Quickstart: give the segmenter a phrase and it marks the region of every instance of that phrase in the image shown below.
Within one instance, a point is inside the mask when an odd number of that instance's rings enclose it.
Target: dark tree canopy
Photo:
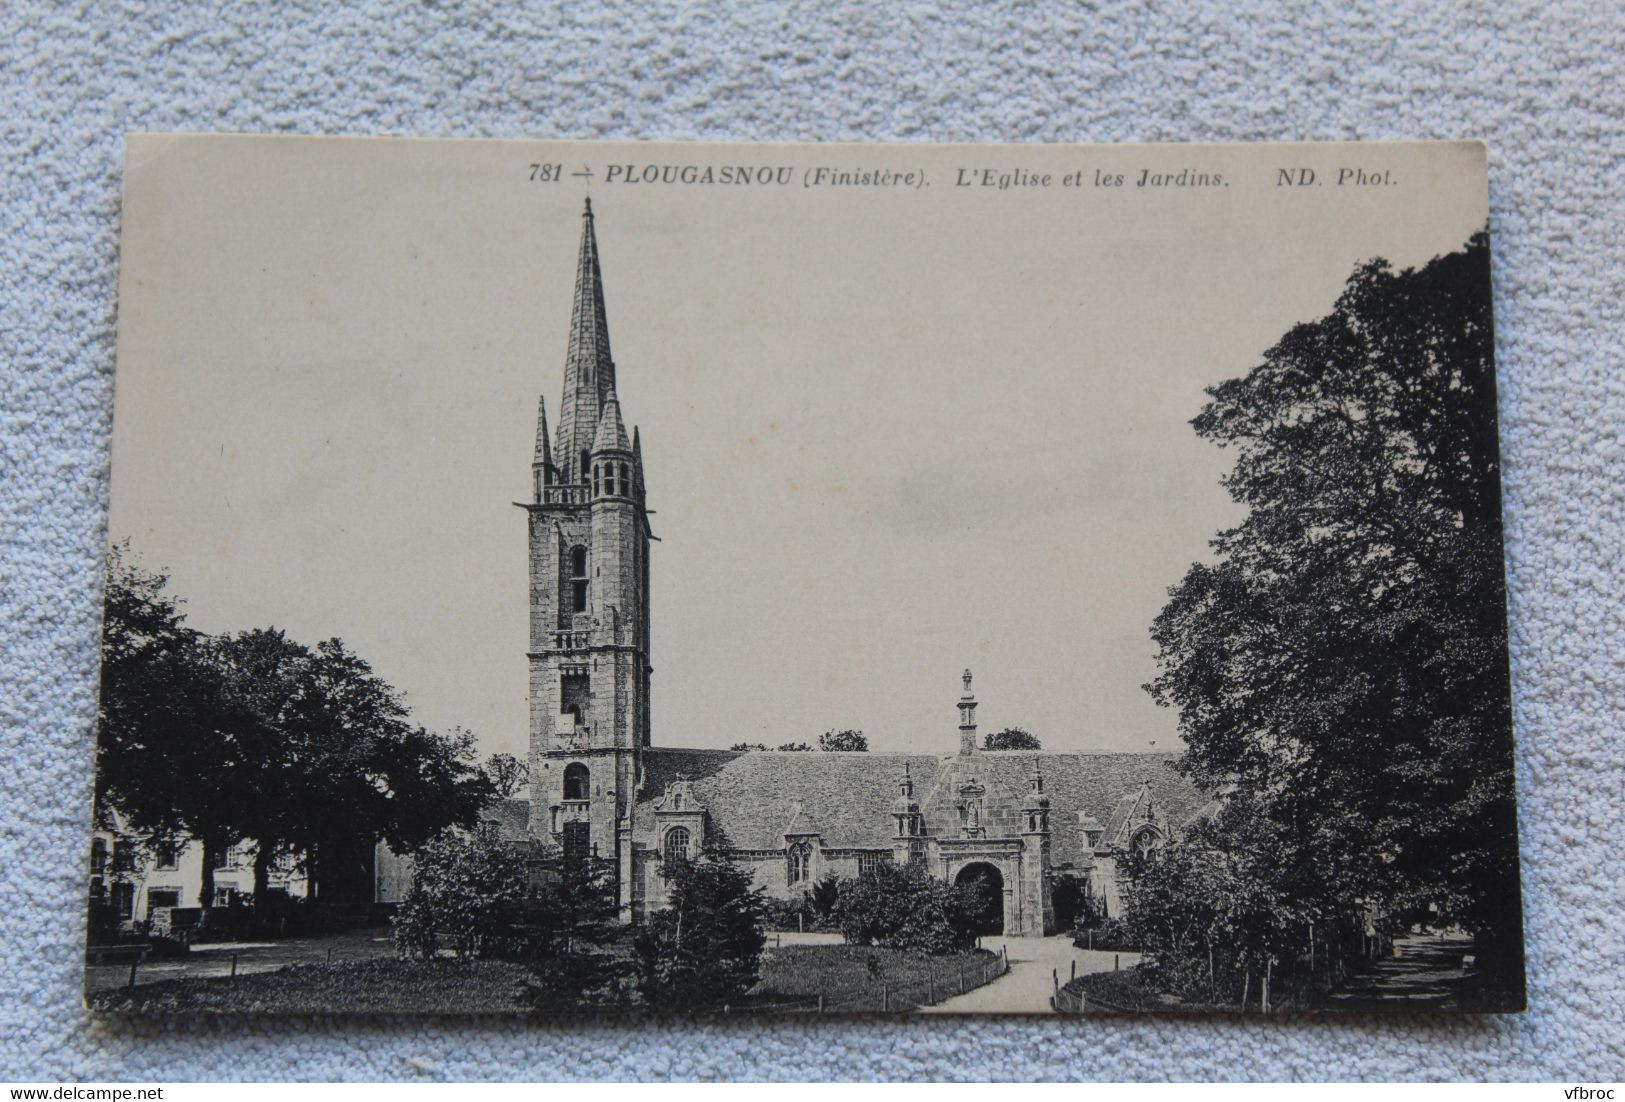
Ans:
[[[872,872],[856,878],[841,880],[831,918],[850,945],[876,945],[936,955],[965,951],[976,944],[978,917],[989,904],[998,905],[981,881],[952,885],[919,867],[883,861]]]
[[[96,815],[102,826],[113,827],[116,816],[133,833],[165,838],[191,834],[205,844],[203,900],[212,903],[213,856],[243,838],[239,809],[255,795],[253,779],[244,768],[245,747],[229,733],[236,709],[211,671],[208,638],[185,626],[179,600],[167,592],[167,576],[142,569],[123,544],[109,548],[104,612],[96,778]]]
[[[470,826],[494,789],[475,763],[472,738],[464,732],[445,737],[412,724],[400,694],[336,638],[308,648],[273,628],[215,637],[188,630],[162,575],[143,571],[116,547],[110,556],[107,586],[97,784],[98,812],[105,820],[117,813],[129,830],[147,834],[189,834],[204,842],[205,858],[244,838],[257,841],[255,894],[264,894],[270,862],[283,852],[301,855],[313,892],[320,891],[324,862],[332,869],[359,858],[381,837],[399,852],[418,847],[449,825]],[[212,891],[205,872],[205,902]]]
[[[989,732],[984,738],[984,749],[995,750],[1037,751],[1042,749],[1040,740],[1034,735],[1024,729],[1017,727],[1010,727],[997,732]]]
[[[1247,511],[1244,521],[1213,539],[1214,562],[1192,566],[1152,626],[1161,673],[1147,688],[1159,704],[1178,708],[1188,770],[1207,785],[1233,784],[1255,807],[1315,850],[1292,875],[1292,898],[1327,905],[1377,899],[1396,913],[1435,913],[1512,948],[1521,939],[1506,646],[1488,240],[1481,232],[1460,251],[1403,272],[1378,259],[1356,268],[1330,315],[1292,328],[1247,376],[1217,385],[1193,425],[1200,436],[1236,453],[1224,487]]]
[[[820,736],[818,745],[819,751],[853,751],[864,752],[868,750],[868,743],[862,731],[849,729],[839,731],[831,730]]]

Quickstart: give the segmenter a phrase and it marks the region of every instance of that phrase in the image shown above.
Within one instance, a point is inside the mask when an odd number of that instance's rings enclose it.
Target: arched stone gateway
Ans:
[[[961,869],[955,877],[955,885],[981,884],[981,902],[976,918],[976,933],[981,934],[999,934],[1004,932],[1005,922],[1005,890],[1004,877],[996,865],[986,862],[974,862]]]

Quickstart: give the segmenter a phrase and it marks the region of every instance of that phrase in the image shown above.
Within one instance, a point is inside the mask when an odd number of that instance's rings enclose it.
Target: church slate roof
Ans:
[[[651,749],[644,752],[646,778],[635,807],[633,828],[640,841],[649,842],[654,828],[653,807],[671,781],[686,775],[694,794],[729,847],[746,850],[781,850],[786,832],[820,832],[824,848],[890,849],[895,835],[889,808],[898,794],[898,780],[907,761],[918,792],[931,792],[946,768],[956,760],[952,755],[918,755],[866,752],[800,752]],[[1080,810],[1120,826],[1119,809],[1147,783],[1166,821],[1177,826],[1189,822],[1209,800],[1173,768],[1173,753],[1045,752],[987,751],[975,756],[975,770],[988,786],[1024,796],[1035,756],[1044,779],[1044,793],[1051,799],[1052,864],[1081,864],[1088,858],[1077,825]]]

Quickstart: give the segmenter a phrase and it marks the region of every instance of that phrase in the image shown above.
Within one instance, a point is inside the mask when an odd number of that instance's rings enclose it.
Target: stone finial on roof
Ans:
[[[958,704],[960,715],[960,757],[968,757],[974,755],[979,751],[976,745],[976,726],[975,711],[977,704],[972,689],[972,673],[968,667],[963,675],[964,692]]]

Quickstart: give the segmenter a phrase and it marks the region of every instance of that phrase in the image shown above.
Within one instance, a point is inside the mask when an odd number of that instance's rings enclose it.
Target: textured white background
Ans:
[[[1299,6],[1158,3],[1146,6],[748,5],[627,11],[583,0],[556,9],[366,3],[347,11],[101,2],[74,8],[13,0],[0,11],[0,124],[4,155],[0,532],[0,1079],[861,1077],[900,1078],[1625,1078],[1619,814],[1625,783],[1619,730],[1625,691],[1618,554],[1625,523],[1622,471],[1625,134],[1625,8],[1596,3]],[[1525,1017],[1467,1020],[1053,1022],[1017,1021],[558,1025],[401,1019],[94,1022],[79,1009],[82,892],[113,355],[121,134],[132,129],[537,137],[1071,141],[1485,137],[1489,141],[1531,1006]]]

